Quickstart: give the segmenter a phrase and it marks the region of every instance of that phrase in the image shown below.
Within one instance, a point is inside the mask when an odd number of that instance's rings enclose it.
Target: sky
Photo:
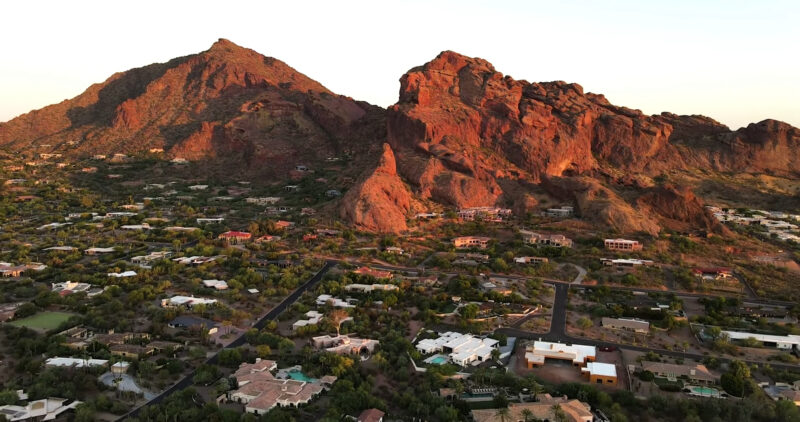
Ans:
[[[444,49],[489,60],[501,73],[533,82],[559,80],[580,83],[586,91],[604,94],[611,102],[653,114],[664,112],[707,115],[735,129],[770,117],[800,126],[800,0],[692,0],[435,1],[169,1],[139,0],[135,2],[26,0],[2,3],[0,33],[4,41],[0,61],[0,121],[78,95],[90,85],[107,79],[112,73],[206,50],[220,37],[281,60],[336,92],[385,107],[397,101],[400,75],[432,59]]]

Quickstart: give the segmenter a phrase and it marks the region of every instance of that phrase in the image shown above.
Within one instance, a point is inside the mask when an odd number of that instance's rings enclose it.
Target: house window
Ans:
[[[601,384],[602,384],[602,379],[598,379],[597,378],[596,383]]]

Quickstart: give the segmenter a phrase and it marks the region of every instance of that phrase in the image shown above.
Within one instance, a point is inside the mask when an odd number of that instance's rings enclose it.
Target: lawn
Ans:
[[[57,328],[64,322],[70,319],[74,314],[59,312],[53,312],[48,311],[44,312],[41,312],[32,316],[11,322],[12,325],[25,327],[36,330],[47,331]]]

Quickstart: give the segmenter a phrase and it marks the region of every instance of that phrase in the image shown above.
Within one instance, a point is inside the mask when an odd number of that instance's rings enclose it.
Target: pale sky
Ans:
[[[492,61],[497,70],[518,79],[533,81],[562,80],[579,83],[588,91],[605,94],[612,103],[640,109],[649,115],[667,111],[683,114],[704,114],[734,128],[771,117],[800,127],[800,0],[765,0],[497,1],[256,1],[248,2],[141,0],[135,2],[26,0],[2,2],[0,32],[3,40],[0,64],[0,121],[78,95],[91,84],[105,80],[113,73],[205,50],[220,37],[281,60],[338,93],[383,106],[396,102],[401,74],[432,59],[444,49]]]

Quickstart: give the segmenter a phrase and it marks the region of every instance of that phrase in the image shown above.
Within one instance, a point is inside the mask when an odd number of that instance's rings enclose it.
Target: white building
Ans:
[[[50,367],[72,367],[77,368],[106,366],[108,364],[108,360],[98,359],[84,359],[64,357],[54,357],[52,358],[48,358],[45,362],[45,366]]]
[[[546,358],[572,361],[571,362],[575,365],[583,367],[587,362],[596,360],[596,347],[587,345],[570,345],[566,344],[541,341],[535,341],[533,345],[526,348],[525,358],[529,366],[534,365],[540,365],[544,364]]]
[[[423,339],[416,346],[417,350],[424,354],[437,353],[435,352],[448,353],[450,361],[458,365],[463,366],[487,361],[491,359],[492,350],[497,349],[499,341],[489,338],[478,338],[468,334],[463,334],[455,332],[447,332],[442,334],[436,339]]]
[[[202,282],[206,287],[213,288],[217,290],[224,290],[228,289],[228,285],[226,281],[222,280],[210,279],[212,280],[203,280]]]
[[[182,296],[178,295],[168,299],[163,299],[161,302],[162,307],[184,307],[191,308],[198,305],[212,305],[217,303],[217,299],[210,299]]]
[[[319,323],[319,321],[323,318],[323,314],[318,312],[314,310],[310,310],[304,314],[307,319],[302,319],[295,322],[292,327],[294,331],[299,328],[311,325],[315,325]]]
[[[355,292],[366,293],[376,291],[395,291],[399,289],[398,286],[391,284],[373,284],[369,285],[363,284],[349,284],[344,287],[346,291],[351,292]]]
[[[322,294],[317,297],[316,302],[317,306],[323,306],[329,304],[334,307],[343,308],[353,308],[356,306],[348,302],[332,296],[327,294]]]
[[[739,341],[751,338],[763,343],[764,346],[777,348],[783,350],[800,349],[800,335],[788,335],[784,336],[731,331],[721,331],[725,334],[733,341]]]

